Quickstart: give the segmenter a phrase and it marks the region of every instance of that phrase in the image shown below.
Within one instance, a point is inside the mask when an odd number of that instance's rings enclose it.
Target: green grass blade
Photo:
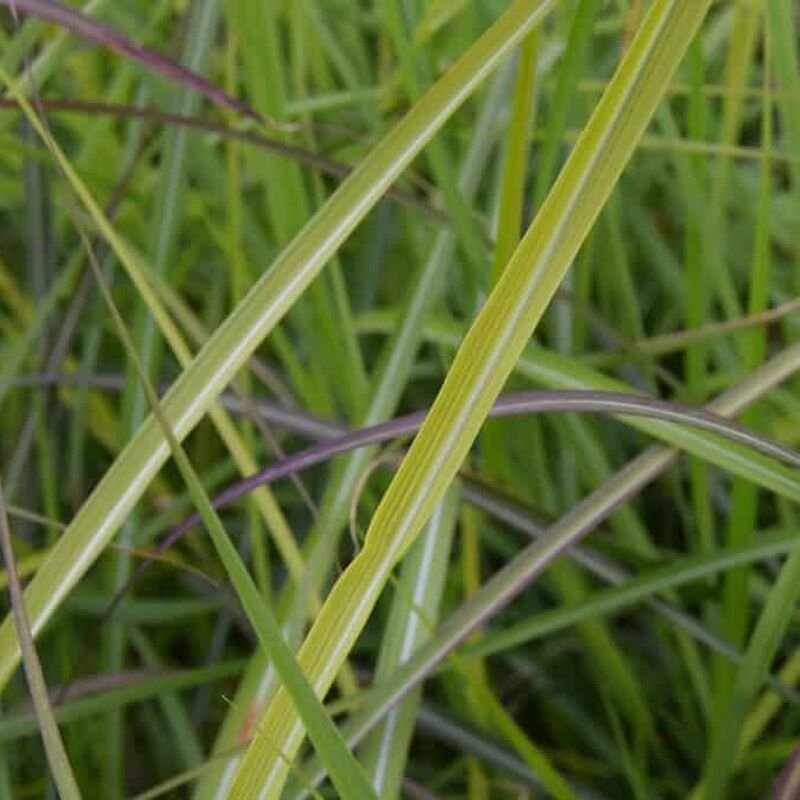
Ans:
[[[81,200],[98,228],[124,266],[133,283],[179,362],[186,367],[192,362],[190,352],[178,329],[159,300],[149,282],[157,279],[157,274],[148,269],[137,254],[116,232],[60,149],[19,93],[17,85],[11,84],[12,89],[26,114],[50,149],[75,192]],[[291,532],[272,495],[267,492],[261,493],[256,497],[259,508],[275,537],[277,546],[290,570],[298,579],[302,572],[302,558]],[[212,404],[209,413],[221,437],[228,447],[243,474],[251,473],[257,468],[253,456],[243,445],[238,433],[228,415],[218,407]]]
[[[162,153],[163,165],[150,224],[150,234],[153,269],[160,274],[166,272],[175,255],[179,219],[183,210],[186,183],[187,131],[181,128],[168,130]],[[192,6],[182,61],[194,74],[204,69],[216,26],[217,0],[205,0]],[[140,297],[133,313],[133,335],[147,375],[153,381],[159,373],[163,346],[159,338],[156,320],[149,312],[146,297]],[[125,770],[124,721],[122,713],[109,714],[103,766],[105,774],[104,791],[110,796],[123,793]],[[141,424],[149,408],[133,365],[128,365],[128,387],[123,397],[121,440],[130,440]],[[104,629],[104,646],[109,671],[119,671],[124,665],[127,636],[124,626],[113,624]],[[108,570],[108,580],[112,592],[117,592],[124,586],[131,572],[131,555],[123,550],[115,553]],[[177,110],[183,114],[195,114],[201,102],[198,94],[183,87],[173,95]],[[191,737],[179,736],[179,751],[183,756],[184,768],[196,767],[200,760],[200,750]],[[123,528],[118,541],[129,548],[140,523],[138,516],[134,513]],[[166,707],[179,705],[176,698],[165,698],[161,704]]]
[[[772,145],[772,103],[770,95],[770,42],[765,43],[764,96],[761,125],[762,142],[765,158],[762,163],[755,237],[747,309],[749,315],[761,313],[767,307],[771,268],[770,241],[770,196],[772,185],[770,153]],[[727,639],[737,646],[743,645],[749,625],[749,611],[748,600],[751,574],[747,567],[731,572],[726,578],[723,590],[722,609],[723,631]],[[757,487],[748,481],[736,480],[733,485],[727,540],[730,544],[745,544],[752,541],[757,522],[759,495]],[[748,371],[755,369],[765,360],[767,351],[767,336],[765,328],[749,329],[741,339],[743,368]],[[732,683],[733,673],[728,666],[719,665],[719,671],[715,682],[718,687],[718,709],[724,709],[727,705]],[[760,9],[746,7],[752,4],[740,4],[736,14],[742,25],[749,21],[748,27],[757,27]],[[754,427],[763,427],[764,415],[760,409],[752,409],[743,418],[743,422]],[[721,164],[719,170],[721,182],[728,179],[723,174],[724,168]],[[731,53],[731,69],[738,63]],[[729,114],[735,115],[737,111],[731,110]]]
[[[466,499],[498,520],[532,538],[541,538],[546,529],[542,521],[523,506],[479,487],[467,484],[463,490]],[[649,607],[670,624],[729,661],[738,664],[741,660],[741,653],[714,632],[690,615],[677,609],[667,600],[648,600]],[[601,580],[619,587],[631,579],[631,571],[606,554],[598,554],[592,549],[584,547],[572,547],[568,554],[570,559]]]
[[[522,226],[526,165],[531,122],[533,114],[538,48],[539,30],[535,29],[524,41],[519,52],[512,114],[504,156],[503,178],[499,207],[499,215],[494,256],[492,264],[492,284],[496,283],[518,243]]]
[[[243,661],[220,662],[212,666],[185,670],[170,670],[165,673],[151,675],[146,673],[130,675],[123,685],[102,691],[89,692],[81,696],[68,699],[57,706],[54,710],[56,721],[62,725],[85,721],[92,716],[161,696],[166,693],[174,693],[238,675],[242,671]],[[0,744],[7,745],[22,737],[29,736],[37,732],[37,719],[35,714],[25,711],[12,711],[5,713],[0,723]]]
[[[441,191],[452,222],[457,244],[466,263],[463,269],[468,296],[466,302],[470,308],[484,272],[485,252],[479,227],[475,225],[457,185],[456,176],[449,154],[449,149],[443,135],[432,142],[425,152],[436,184]],[[415,100],[419,94],[420,77],[428,79],[427,57],[425,52],[413,48],[410,35],[406,30],[402,4],[396,0],[381,0],[380,7],[400,62],[400,71],[411,99]]]
[[[360,418],[360,425],[376,424],[391,416],[397,407],[414,365],[414,360],[423,337],[425,320],[444,289],[443,273],[454,249],[454,235],[448,228],[437,235],[429,255],[415,276],[399,322],[382,348],[375,368],[369,405]],[[316,540],[308,559],[308,584],[314,586],[324,581],[335,563],[338,537],[346,520],[352,496],[375,451],[365,449],[349,457],[334,474],[320,504],[320,521],[315,530]],[[505,66],[492,82],[474,132],[474,137],[462,169],[460,189],[465,196],[471,198],[477,190],[490,153],[495,120],[501,106],[508,70]],[[215,744],[215,752],[226,752],[239,738],[239,732],[247,720],[248,709],[261,708],[274,690],[274,676],[256,655]],[[219,796],[220,788],[230,775],[233,763],[229,762],[210,771],[200,783],[195,796],[200,800]],[[304,619],[302,597],[295,597],[287,624],[298,631]],[[298,646],[301,633],[297,632]]]
[[[633,495],[667,468],[675,457],[675,452],[663,447],[655,447],[648,450],[609,479],[550,529],[546,538],[530,545],[485,584],[478,595],[442,623],[436,635],[427,643],[385,683],[371,692],[363,713],[359,711],[342,729],[349,742],[357,741],[405,691],[429,673],[451,649],[461,642],[479,625],[505,604],[525,585],[549,565],[554,557],[595,527],[621,502]],[[709,404],[709,408],[719,413],[731,415],[738,412],[775,386],[800,370],[800,343],[777,355],[761,368]]]
[[[800,716],[800,603],[773,616],[759,644],[770,664],[746,664],[747,647],[800,531],[800,110],[800,51],[795,0],[713,0],[672,77],[662,68],[669,41],[654,45],[645,81],[620,103],[620,81],[637,82],[631,60],[659,14],[702,13],[697,0],[383,0],[372,4],[349,0],[160,0],[120,4],[101,0],[0,0],[0,62],[24,106],[0,76],[0,447],[16,568],[54,714],[77,785],[85,796],[226,798],[236,794],[237,772],[262,744],[270,770],[264,800],[359,795],[375,777],[378,796],[703,799],[705,775],[717,769],[717,800],[788,796],[800,767],[794,724]],[[0,798],[57,797],[7,597],[0,607]],[[256,110],[261,125],[130,58],[20,10],[46,7],[79,17],[90,32],[110,31],[166,57]],[[636,106],[638,89],[656,84],[664,91],[643,134],[616,147],[611,134],[575,169],[601,110],[616,93],[606,129]],[[163,402],[152,412],[85,261],[87,232],[138,356]],[[242,563],[208,520],[249,609],[245,611],[171,453],[179,441]],[[299,709],[263,643],[274,621],[304,678],[307,706]],[[456,358],[426,451],[403,487],[392,482]],[[441,508],[437,494],[461,447],[453,545],[429,532]],[[514,314],[537,271],[545,309],[539,321]],[[306,670],[311,641],[334,675],[328,689]],[[495,313],[473,351],[461,347],[482,306]],[[555,183],[565,164],[599,214],[587,224],[578,186]],[[473,441],[484,390],[508,376]],[[510,261],[518,279],[505,306],[493,295]],[[427,612],[409,598],[441,587],[441,614]],[[498,337],[535,324],[518,357]],[[540,247],[519,244],[542,209],[551,224],[535,221]],[[345,601],[316,618],[332,588]],[[345,765],[333,783],[323,762]],[[274,618],[264,621],[252,584]],[[416,553],[439,547],[436,565]],[[434,565],[444,586],[424,583]],[[9,577],[0,554],[0,595]]]
[[[170,737],[175,744],[174,748],[180,759],[179,764],[187,769],[198,766],[203,762],[203,752],[198,733],[192,726],[186,707],[175,693],[162,693],[158,699],[164,719],[170,731]],[[163,671],[164,667],[152,642],[140,629],[133,627],[130,632],[131,642],[147,668],[157,671]],[[118,785],[124,788],[124,780]],[[124,743],[124,737],[119,743]]]
[[[592,27],[600,9],[599,0],[580,0],[575,9],[562,58],[563,63],[559,71],[552,101],[547,110],[543,144],[537,165],[536,178],[534,189],[534,204],[538,207],[545,197],[557,170],[559,158],[559,149],[562,145],[562,138],[566,125],[569,105],[582,72],[586,53],[592,32]]]

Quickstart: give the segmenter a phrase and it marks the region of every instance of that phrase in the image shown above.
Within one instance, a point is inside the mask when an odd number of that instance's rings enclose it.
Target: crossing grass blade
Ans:
[[[624,393],[606,392],[586,389],[524,392],[500,395],[486,416],[499,419],[525,414],[584,412],[614,414],[626,418],[643,417],[712,432],[715,437],[752,448],[759,454],[769,456],[770,460],[764,462],[768,471],[776,471],[779,465],[771,463],[771,459],[779,459],[796,468],[800,467],[800,453],[776,444],[752,431],[728,422],[725,418],[706,411],[698,411],[675,404]],[[424,422],[427,412],[420,411],[387,422],[335,436],[277,461],[245,478],[229,485],[213,498],[214,508],[223,508],[261,487],[345,453],[417,433]],[[165,540],[163,547],[172,546],[200,520],[196,513],[176,527]],[[756,470],[752,455],[743,450],[742,456],[751,469]],[[731,457],[725,444],[721,442],[720,449]]]
[[[654,3],[558,179],[458,351],[434,405],[372,519],[363,548],[335,584],[300,651],[299,660],[317,693],[324,695],[369,616],[391,570],[413,542],[460,465],[496,397],[627,162],[709,6],[710,2],[678,2]],[[285,765],[269,752],[268,737],[283,741],[288,754],[295,753],[303,738],[303,729],[284,694],[279,692],[264,714],[259,731],[242,760],[231,789],[240,798],[274,798],[280,794],[286,775]]]
[[[671,13],[702,14],[690,0],[377,1],[156,0],[153,4],[81,0],[31,0],[23,6],[79,15],[187,68],[262,115],[261,124],[122,52],[0,2],[0,67],[14,78],[0,81],[0,453],[18,571],[58,730],[32,705],[8,598],[0,606],[0,798],[54,791],[42,734],[61,736],[77,785],[86,796],[223,800],[263,744],[270,772],[253,791],[292,799],[366,794],[484,798],[529,793],[558,797],[787,797],[800,770],[793,725],[800,701],[795,559],[800,491],[800,322],[798,300],[800,73],[794,0],[714,0],[672,77],[664,54],[685,32],[661,40]],[[81,233],[88,233],[142,366],[161,399],[152,411],[91,274]],[[624,138],[640,121],[640,90],[664,90],[644,134]],[[416,473],[392,484],[445,379],[444,392],[412,452]],[[336,673],[329,691],[314,673],[312,642]],[[303,645],[331,586],[334,598]],[[482,306],[495,313],[467,336]],[[287,657],[276,670],[269,637]],[[484,421],[483,392],[498,395]],[[502,283],[509,261],[518,283]],[[541,320],[526,315],[541,300]]]
[[[702,554],[682,559],[670,565],[650,570],[644,570],[623,584],[596,592],[591,597],[573,607],[557,609],[544,612],[531,620],[508,626],[501,631],[486,634],[477,645],[463,648],[463,657],[482,657],[503,651],[544,636],[587,617],[618,613],[666,590],[701,580],[709,576],[738,566],[751,564],[759,560],[772,558],[790,553],[796,545],[797,532],[792,531],[761,535],[757,542],[743,546],[722,548],[711,554]]]
[[[513,5],[437,82],[361,163],[259,280],[224,323],[218,329],[161,403],[174,435],[181,441],[206,413],[224,387],[328,261],[331,256],[416,155],[492,70],[496,68],[554,4],[554,0],[521,0]],[[157,421],[151,414],[82,507],[25,593],[33,634],[38,633],[82,575],[96,559],[166,459],[169,449]],[[5,685],[20,657],[12,621],[8,617],[0,628],[0,687]]]
[[[50,134],[35,115],[31,106],[24,100],[18,85],[5,76],[5,78],[27,116],[47,145],[71,186],[86,208],[93,221],[125,268],[153,321],[169,344],[175,356],[182,365],[188,366],[191,360],[191,354],[177,327],[156,295],[148,280],[152,275],[129,245],[118,235]],[[297,578],[302,572],[302,559],[285,519],[272,496],[267,493],[256,496],[258,507],[274,534],[277,545],[289,568]],[[255,462],[249,450],[245,448],[229,417],[222,409],[211,406],[209,413],[222,439],[228,447],[243,474],[250,474],[255,468]],[[80,262],[76,262],[74,268],[64,274],[73,277]]]
[[[375,424],[392,415],[400,402],[404,387],[409,381],[423,332],[422,324],[445,289],[443,275],[455,244],[452,232],[446,228],[438,233],[429,254],[414,278],[402,311],[402,319],[381,349],[371,386],[372,391],[369,405],[358,418],[362,425]],[[337,539],[344,524],[353,493],[372,456],[368,449],[347,459],[334,474],[320,502],[320,520],[314,532],[316,539],[308,561],[314,568],[308,583],[315,585],[325,579],[335,562]],[[491,151],[493,127],[501,104],[509,70],[506,64],[496,75],[488,88],[460,176],[460,189],[466,198],[473,199]],[[255,658],[236,696],[239,705],[231,709],[217,738],[214,752],[225,752],[235,742],[246,719],[241,709],[262,708],[274,687],[273,676],[259,659]],[[235,764],[229,761],[204,776],[195,794],[197,800],[217,797],[232,774]],[[286,624],[297,631],[300,607],[295,599]],[[373,223],[379,228],[380,219]],[[301,634],[297,632],[298,645]]]

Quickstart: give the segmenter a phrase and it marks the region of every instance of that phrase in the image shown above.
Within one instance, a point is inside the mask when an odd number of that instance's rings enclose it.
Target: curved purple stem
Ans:
[[[651,417],[664,421],[693,426],[720,435],[770,456],[800,467],[800,454],[770,441],[750,430],[714,413],[673,402],[618,392],[586,390],[554,390],[550,391],[527,391],[501,395],[490,410],[489,416],[495,418],[550,412],[576,412]],[[428,412],[423,410],[373,426],[350,432],[315,444],[232,484],[213,498],[212,504],[215,509],[223,508],[258,488],[326,461],[335,456],[355,449],[396,439],[417,432]],[[160,555],[174,545],[202,519],[196,512],[170,531],[157,548],[156,555]],[[137,580],[153,559],[144,559],[132,574],[128,582],[113,599],[103,619],[107,619],[127,589]]]

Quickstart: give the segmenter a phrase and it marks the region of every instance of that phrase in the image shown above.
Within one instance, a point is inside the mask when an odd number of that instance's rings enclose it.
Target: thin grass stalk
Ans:
[[[173,261],[187,179],[186,172],[187,131],[183,127],[168,130],[162,153],[162,166],[150,226],[150,250],[153,269],[160,274],[167,272],[168,265]],[[194,74],[201,73],[208,57],[217,19],[217,0],[203,0],[190,6],[188,33],[183,49],[183,60]],[[145,296],[140,297],[134,309],[132,322],[135,348],[150,381],[158,374],[163,348],[156,321],[150,314]],[[108,718],[105,743],[103,792],[110,796],[124,794],[125,756],[125,722],[122,713],[111,713]],[[148,404],[134,365],[129,363],[126,388],[122,398],[121,441],[127,441],[133,436],[147,414]],[[104,630],[102,646],[106,657],[106,667],[111,673],[123,668],[127,643],[127,633],[124,626],[115,623]],[[126,583],[131,571],[131,557],[124,549],[114,554],[108,567],[107,578],[110,590],[115,593]],[[178,113],[189,115],[196,112],[200,104],[200,95],[179,85],[172,92]],[[177,751],[182,755],[184,768],[196,766],[200,761],[201,751],[192,737],[181,736]],[[120,531],[119,542],[125,547],[132,546],[135,534],[141,524],[139,514],[134,513]],[[167,698],[165,702],[175,704],[176,700]]]
[[[113,28],[75,9],[62,4],[56,0],[0,0],[0,4],[20,13],[46,20],[85,38],[117,52],[135,61],[171,80],[190,88],[220,105],[234,110],[259,122],[265,121],[246,104],[230,96],[201,76],[156,52],[143,47]]]
[[[36,715],[36,723],[42,738],[52,776],[62,800],[80,800],[81,794],[74,776],[53,712],[41,664],[36,651],[33,636],[27,618],[21,584],[16,569],[4,494],[0,485],[0,546],[7,569],[9,593],[11,597],[12,613],[18,636],[24,650],[23,663],[28,684]]]

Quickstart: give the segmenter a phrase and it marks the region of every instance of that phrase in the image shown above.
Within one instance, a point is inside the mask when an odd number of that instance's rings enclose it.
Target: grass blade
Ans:
[[[770,592],[767,603],[759,618],[746,650],[744,661],[737,671],[726,711],[720,718],[718,732],[713,742],[700,794],[704,800],[719,800],[727,796],[726,791],[735,762],[740,728],[753,698],[762,685],[783,638],[793,618],[796,606],[800,597],[800,548],[795,548],[787,558]]]
[[[729,446],[717,439],[716,444],[703,432],[644,417],[640,419],[629,418],[629,424],[672,445],[677,446],[696,456],[731,472],[736,475],[775,491],[792,500],[796,499],[798,476],[791,471],[781,468],[774,470],[753,463],[751,469],[742,462],[743,451],[736,446]],[[590,389],[614,391],[631,391],[631,387],[619,380],[536,345],[529,345],[515,366],[515,374],[537,384],[560,389]],[[460,330],[457,326],[437,323],[426,328],[426,339],[456,349],[460,340]],[[376,315],[366,320],[365,329],[380,328],[384,323],[384,315]]]
[[[369,406],[359,418],[362,425],[376,424],[391,416],[400,402],[403,390],[410,378],[424,328],[423,323],[444,289],[442,277],[454,249],[454,235],[448,228],[438,234],[427,259],[419,269],[402,310],[402,319],[383,346],[375,369]],[[368,448],[343,461],[323,495],[320,507],[319,523],[314,530],[315,541],[307,562],[309,566],[307,585],[316,586],[325,581],[335,565],[338,540],[346,519],[352,496],[373,454]],[[489,87],[462,170],[460,188],[465,197],[472,198],[477,190],[490,153],[495,120],[500,109],[509,68],[504,65]],[[240,709],[262,709],[275,690],[274,676],[256,657],[236,697]],[[230,762],[208,774],[195,793],[196,800],[209,800],[226,791],[236,765]],[[217,740],[215,752],[225,752],[239,740],[241,728],[248,720],[234,707],[228,715]],[[306,616],[302,612],[302,587],[294,594],[291,611],[287,615],[287,627],[294,631],[298,647]]]
[[[243,663],[239,661],[222,663],[207,667],[184,670],[171,670],[156,674],[145,673],[128,675],[118,686],[102,691],[69,692],[66,699],[54,708],[55,719],[62,725],[83,721],[92,716],[157,697],[167,692],[172,693],[237,675],[242,671]],[[6,745],[19,738],[31,735],[37,731],[37,716],[26,711],[16,711],[11,709],[0,722],[0,744]]]
[[[796,532],[760,536],[758,541],[744,546],[722,548],[711,554],[702,554],[683,559],[667,566],[641,572],[621,585],[601,590],[574,607],[547,610],[533,619],[515,624],[495,633],[487,633],[478,644],[466,647],[463,652],[464,657],[484,657],[549,634],[566,626],[574,624],[579,620],[598,615],[614,614],[664,591],[681,586],[736,567],[787,554],[796,546]]]

